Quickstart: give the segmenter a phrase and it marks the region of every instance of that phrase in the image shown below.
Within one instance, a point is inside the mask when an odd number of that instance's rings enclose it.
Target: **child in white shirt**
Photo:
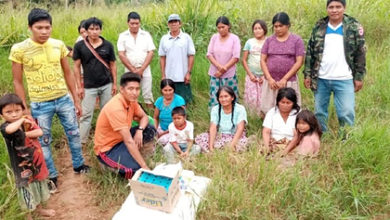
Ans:
[[[173,122],[168,126],[169,134],[169,142],[164,147],[164,154],[167,159],[168,164],[176,162],[174,158],[176,153],[182,158],[186,158],[191,155],[195,155],[200,153],[201,149],[198,145],[193,145],[194,136],[193,133],[194,127],[192,122],[186,120],[186,113],[183,107],[175,107],[172,111],[172,116]]]

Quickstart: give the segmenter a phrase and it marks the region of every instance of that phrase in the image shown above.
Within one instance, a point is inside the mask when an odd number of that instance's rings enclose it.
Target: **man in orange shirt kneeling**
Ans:
[[[153,142],[156,130],[153,126],[148,124],[148,117],[137,101],[140,91],[140,78],[137,74],[128,72],[123,75],[120,80],[120,93],[115,96],[104,106],[99,115],[96,126],[94,141],[94,151],[99,161],[103,164],[111,168],[117,169],[119,173],[127,179],[131,178],[135,171],[141,168],[149,169],[141,153],[146,143]],[[139,125],[135,127],[131,127],[134,118],[139,119]]]

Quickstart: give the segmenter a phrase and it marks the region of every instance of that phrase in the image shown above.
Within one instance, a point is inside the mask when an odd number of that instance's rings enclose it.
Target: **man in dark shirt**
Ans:
[[[92,119],[97,96],[100,100],[100,108],[102,108],[111,98],[116,92],[116,76],[117,72],[116,69],[114,49],[111,43],[100,36],[102,29],[102,21],[95,17],[87,19],[84,23],[84,27],[87,31],[88,36],[83,40],[76,43],[74,47],[73,57],[74,63],[74,70],[76,77],[78,88],[78,94],[82,102],[82,115],[80,119],[80,129],[81,143],[85,144],[88,138]],[[81,64],[84,71],[83,86],[81,80]]]

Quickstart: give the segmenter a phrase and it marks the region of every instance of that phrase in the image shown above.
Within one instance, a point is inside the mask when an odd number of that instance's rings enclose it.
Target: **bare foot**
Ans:
[[[55,210],[51,209],[39,209],[37,212],[41,215],[45,217],[54,217],[56,213]]]

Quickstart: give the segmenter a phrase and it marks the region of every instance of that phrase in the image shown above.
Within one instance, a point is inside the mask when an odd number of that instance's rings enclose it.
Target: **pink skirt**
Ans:
[[[244,100],[246,104],[250,110],[251,111],[255,113],[259,116],[261,115],[261,104],[262,86],[263,84],[256,83],[252,81],[251,80],[249,76],[247,74],[245,81],[245,87]],[[262,77],[263,79],[265,78],[263,77]]]

